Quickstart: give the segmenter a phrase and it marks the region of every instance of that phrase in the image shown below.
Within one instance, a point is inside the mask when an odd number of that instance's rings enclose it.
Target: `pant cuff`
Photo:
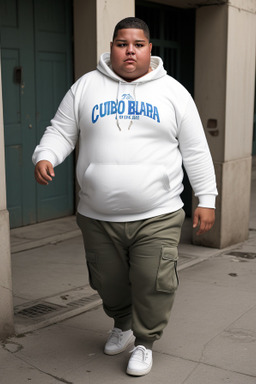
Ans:
[[[129,320],[115,319],[114,323],[114,327],[121,329],[123,332],[126,331],[131,330],[131,320]]]
[[[141,345],[145,347],[146,349],[150,349],[152,350],[153,345],[154,341],[150,340],[140,339],[142,338],[136,338],[135,342],[135,346]]]

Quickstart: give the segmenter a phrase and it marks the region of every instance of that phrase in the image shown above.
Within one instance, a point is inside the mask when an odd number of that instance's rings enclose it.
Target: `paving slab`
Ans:
[[[243,315],[236,321],[234,322],[216,337],[208,343],[203,353],[202,360],[204,362],[225,369],[256,377],[255,357],[256,349],[256,304],[253,308]]]
[[[69,216],[62,218],[48,221],[32,225],[17,228],[10,230],[11,246],[11,253],[17,253],[28,249],[37,248],[50,243],[54,243],[77,236],[81,233],[76,223],[76,216]]]
[[[198,364],[196,368],[192,373],[182,384],[255,384],[255,377],[252,377],[235,372],[230,371],[225,369],[221,369],[211,366],[203,364]]]
[[[26,250],[12,255],[13,292],[14,296],[14,306],[23,302],[35,300],[45,297],[52,296],[71,289],[88,284],[88,275],[85,260],[82,238],[79,234],[79,236],[60,242],[43,246],[35,249]]]
[[[0,359],[1,363],[0,372],[0,383],[3,384],[16,383],[23,384],[27,383],[50,384],[59,384],[60,380],[49,375],[43,372],[28,364],[18,357],[2,348],[0,348]]]

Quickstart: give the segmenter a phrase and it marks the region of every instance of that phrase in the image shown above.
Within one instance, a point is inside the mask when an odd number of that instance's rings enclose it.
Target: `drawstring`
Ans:
[[[120,124],[118,114],[118,108],[119,94],[119,90],[121,82],[120,80],[118,83],[118,84],[116,100],[117,107],[116,110],[116,122],[117,126],[121,132],[121,129],[122,131]],[[138,83],[136,83],[133,89],[133,95],[135,103],[135,107],[136,105],[136,89],[138,85]],[[128,127],[128,129],[129,131],[133,123],[133,120],[131,120]]]
[[[116,102],[116,106],[117,104],[116,111],[116,122],[117,126],[121,132],[121,128],[119,123],[118,112],[118,105],[119,93],[120,83],[121,83],[119,80],[117,89]]]

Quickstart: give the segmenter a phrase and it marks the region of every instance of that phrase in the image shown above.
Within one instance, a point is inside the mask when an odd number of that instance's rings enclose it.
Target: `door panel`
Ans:
[[[67,90],[66,85],[62,80],[67,78],[66,61],[66,55],[59,53],[47,53],[39,53],[37,56],[38,70],[41,75],[38,79],[37,83],[38,87],[41,91],[37,96],[37,107],[38,111],[37,115],[38,131],[41,137],[50,120],[54,115],[61,100]],[[58,211],[68,215],[73,213],[73,204],[69,204],[73,197],[72,178],[69,176],[73,174],[67,161],[65,163],[59,166],[55,170],[56,176],[53,182],[49,184],[45,191],[45,187],[39,186],[37,196],[38,219],[41,221],[47,218],[54,218],[58,217]],[[53,89],[51,93],[49,93],[49,89]]]
[[[37,59],[37,71],[41,75],[37,77],[37,86],[40,91],[37,95],[37,121],[39,138],[43,133],[45,129],[49,124],[50,119],[54,117],[59,104],[67,91],[67,86],[63,80],[67,77],[66,62],[65,64],[66,56],[63,54],[50,53],[39,53]]]
[[[66,23],[66,16],[71,14],[69,7],[72,2],[60,0],[52,1],[35,0],[35,41],[36,63],[36,88],[41,91],[36,95],[37,112],[38,140],[54,116],[61,101],[72,82],[71,60],[70,23]],[[39,185],[37,187],[37,203],[38,221],[44,221],[44,220],[72,214],[74,209],[73,205],[74,201],[73,187],[74,183],[73,176],[73,158],[72,156],[55,169],[56,176],[53,182],[45,188]]]

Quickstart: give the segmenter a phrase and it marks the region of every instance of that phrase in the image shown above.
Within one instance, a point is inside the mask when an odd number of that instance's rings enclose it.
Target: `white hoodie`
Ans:
[[[100,220],[121,222],[139,220],[175,211],[183,206],[180,196],[183,189],[182,181],[183,177],[182,160],[195,193],[199,200],[199,207],[215,208],[215,198],[217,194],[214,169],[208,146],[197,110],[192,98],[185,88],[165,72],[161,58],[152,57],[151,62],[152,71],[135,81],[127,82],[113,72],[110,63],[110,55],[107,53],[102,55],[97,69],[81,77],[66,94],[49,126],[46,130],[33,155],[33,163],[43,160],[49,160],[54,167],[64,161],[74,148],[79,136],[79,155],[77,163],[77,177],[80,188],[80,199],[77,212],[85,216]]]

